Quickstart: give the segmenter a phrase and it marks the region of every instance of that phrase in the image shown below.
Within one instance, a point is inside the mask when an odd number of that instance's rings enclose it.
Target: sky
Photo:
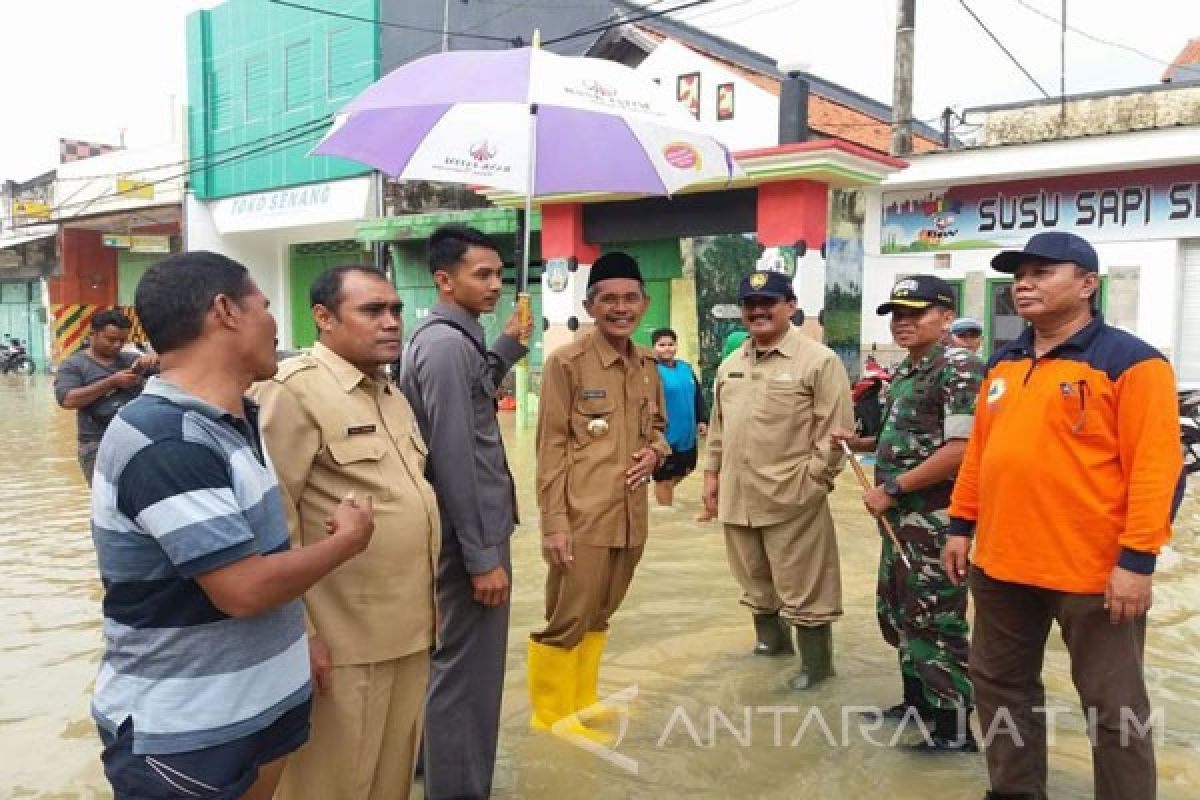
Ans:
[[[184,21],[188,12],[217,5],[217,0],[3,0],[0,4],[0,103],[0,179],[24,180],[56,167],[59,137],[116,143],[123,137],[128,147],[168,142],[172,126],[182,122],[170,109],[186,102]],[[1060,70],[1060,25],[1044,16],[1061,19],[1063,0],[916,0],[915,117],[936,124],[942,110],[1032,99],[1043,96],[963,8],[969,6],[1051,96],[1058,94]],[[890,104],[897,0],[716,0],[677,13],[678,18],[783,61],[807,63],[812,73]],[[1184,0],[1066,0],[1068,24],[1084,33],[1068,32],[1066,40],[1066,89],[1068,93],[1153,84],[1190,38],[1200,38],[1200,1]],[[659,0],[654,10],[681,4],[684,0]]]

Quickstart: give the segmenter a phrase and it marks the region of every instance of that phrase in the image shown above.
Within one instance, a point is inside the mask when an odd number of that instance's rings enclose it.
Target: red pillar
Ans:
[[[580,264],[591,264],[600,256],[599,246],[585,241],[583,233],[583,206],[578,203],[563,203],[542,206],[541,249],[543,259],[552,258],[567,258],[574,257]]]
[[[762,184],[758,188],[757,217],[757,234],[759,243],[766,247],[791,246],[802,239],[809,250],[822,248],[827,237],[828,203],[828,185],[808,180],[790,180]]]

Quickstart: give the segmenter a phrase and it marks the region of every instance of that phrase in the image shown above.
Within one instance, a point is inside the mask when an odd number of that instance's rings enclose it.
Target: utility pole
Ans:
[[[447,52],[449,49],[449,30],[450,4],[451,0],[444,0],[442,35],[441,52]]]
[[[898,0],[898,8],[895,43],[892,142],[892,156],[906,156],[912,153],[914,44],[915,40],[915,0]]]

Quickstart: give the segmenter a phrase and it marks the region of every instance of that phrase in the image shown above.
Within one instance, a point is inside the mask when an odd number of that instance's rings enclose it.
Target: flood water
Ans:
[[[843,475],[833,499],[841,546],[846,615],[834,628],[837,676],[811,695],[789,692],[782,683],[796,666],[795,659],[752,657],[752,628],[727,567],[720,525],[694,523],[700,480],[695,475],[680,487],[677,513],[653,513],[650,542],[629,595],[614,624],[601,675],[602,693],[635,692],[627,729],[613,755],[602,757],[556,737],[529,731],[524,667],[526,635],[541,622],[543,576],[532,491],[533,432],[505,427],[526,523],[514,543],[515,589],[496,798],[791,798],[795,797],[978,800],[987,784],[982,756],[917,757],[889,747],[896,726],[864,727],[852,706],[887,706],[900,699],[894,654],[881,640],[874,621],[873,596],[878,539],[849,473]],[[0,376],[0,761],[0,798],[108,798],[87,703],[100,654],[100,590],[88,527],[88,497],[74,458],[74,418],[54,406],[48,377]],[[1200,505],[1193,484],[1178,523],[1172,549],[1160,561],[1146,655],[1151,698],[1165,719],[1158,748],[1160,799],[1191,800],[1200,794]],[[1049,705],[1072,710],[1057,717],[1050,756],[1051,796],[1059,800],[1091,797],[1090,753],[1060,640],[1052,633],[1045,675]]]

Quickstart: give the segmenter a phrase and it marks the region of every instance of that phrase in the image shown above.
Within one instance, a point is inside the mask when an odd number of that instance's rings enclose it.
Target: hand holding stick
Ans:
[[[840,443],[850,462],[865,493],[871,490],[871,485],[862,467],[859,463],[845,440],[841,440]],[[884,515],[878,518],[885,531],[890,538],[897,552],[907,568],[911,570],[912,566],[903,549],[888,519]]]

